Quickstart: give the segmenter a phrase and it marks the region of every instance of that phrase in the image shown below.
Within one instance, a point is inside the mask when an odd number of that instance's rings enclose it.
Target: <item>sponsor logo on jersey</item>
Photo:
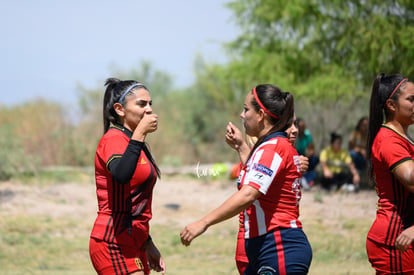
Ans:
[[[254,163],[253,168],[253,170],[260,172],[263,174],[270,176],[272,176],[273,172],[274,171],[269,168],[263,165],[258,163]]]
[[[265,176],[261,173],[255,173],[254,178],[260,180],[261,181],[264,177]]]

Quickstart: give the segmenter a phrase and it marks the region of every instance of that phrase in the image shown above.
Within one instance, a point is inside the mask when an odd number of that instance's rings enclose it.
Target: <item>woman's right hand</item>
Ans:
[[[180,233],[181,241],[183,245],[188,246],[190,245],[192,240],[206,231],[208,226],[207,225],[204,221],[200,220],[200,221],[195,222],[184,227],[184,228]]]
[[[134,133],[132,138],[144,142],[145,138],[148,133],[151,133],[156,131],[158,126],[158,115],[151,113],[145,113],[135,129]]]
[[[235,126],[230,122],[229,122],[226,128],[226,133],[225,137],[226,139],[226,143],[232,148],[236,150],[240,150],[239,149],[242,145],[244,142],[242,132]]]

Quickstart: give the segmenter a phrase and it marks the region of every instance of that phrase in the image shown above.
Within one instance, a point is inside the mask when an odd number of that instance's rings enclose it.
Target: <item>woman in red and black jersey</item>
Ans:
[[[106,87],[103,110],[104,128],[104,134],[97,147],[95,158],[95,172],[98,207],[98,214],[92,230],[89,247],[91,259],[94,267],[98,274],[135,274],[140,275],[149,274],[150,268],[158,272],[165,273],[165,263],[149,234],[149,221],[152,217],[151,207],[153,187],[160,172],[145,143],[145,139],[148,134],[157,130],[158,118],[156,114],[152,113],[152,100],[146,87],[141,83],[131,80],[122,81],[114,78],[110,78],[105,83]]]
[[[369,261],[378,274],[414,274],[414,165],[414,143],[408,134],[408,127],[414,123],[414,84],[402,75],[389,75],[379,74],[374,81],[371,95],[367,151],[370,165],[371,178],[375,181],[378,198],[376,218],[368,234],[366,244]]]

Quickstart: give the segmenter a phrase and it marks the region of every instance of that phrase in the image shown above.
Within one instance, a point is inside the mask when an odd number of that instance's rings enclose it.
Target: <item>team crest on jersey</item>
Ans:
[[[143,270],[144,268],[144,267],[140,259],[139,258],[135,258],[135,262],[137,266],[139,269],[139,270]]]
[[[258,163],[254,163],[252,169],[256,171],[261,172],[263,174],[270,176],[272,176],[273,172],[274,171],[269,168],[263,165]]]
[[[277,273],[275,269],[269,266],[264,266],[259,269],[257,274],[262,275],[270,275],[275,274]]]
[[[147,163],[144,158],[141,158],[140,164],[147,164]]]

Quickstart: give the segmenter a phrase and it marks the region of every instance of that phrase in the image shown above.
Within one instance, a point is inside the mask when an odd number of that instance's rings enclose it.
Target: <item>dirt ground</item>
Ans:
[[[97,207],[94,183],[65,183],[42,186],[20,184],[11,182],[0,183],[0,215],[16,215],[20,213],[49,216],[53,218],[69,217],[94,220],[96,214]],[[167,177],[158,182],[154,190],[153,207],[153,223],[161,224],[166,223],[184,226],[188,223],[193,221],[219,205],[236,190],[233,181],[211,181],[181,177]],[[354,193],[323,193],[316,186],[313,190],[302,192],[301,208],[301,219],[306,224],[323,217],[325,223],[335,226],[341,219],[351,217],[358,219],[374,219],[377,199],[375,192],[371,190]]]
[[[77,222],[76,235],[88,236],[95,220],[97,208],[95,185],[92,178],[87,182],[77,182],[42,184],[25,184],[13,182],[0,182],[0,218],[24,215],[48,217],[55,223],[68,218]],[[167,176],[157,183],[154,190],[153,205],[153,216],[152,225],[166,225],[166,228],[176,228],[177,239],[179,230],[189,223],[195,221],[219,205],[228,197],[236,191],[235,182],[227,180],[212,180],[206,177],[197,178],[196,176]],[[361,224],[361,219],[365,224],[372,222],[375,217],[377,194],[372,190],[355,193],[322,193],[316,185],[311,191],[302,192],[301,211],[301,219],[306,233],[321,229],[340,234],[340,236],[353,242],[354,238],[351,234],[357,230],[357,234],[362,236],[360,242],[364,242],[365,229],[361,230],[357,228],[349,231],[344,223],[349,222],[350,226]],[[313,274],[334,274],[331,269],[338,269],[335,264],[333,266],[328,263],[326,272],[324,265],[313,264]],[[365,260],[362,272],[334,273],[337,274],[369,274],[369,263]],[[229,226],[237,226],[237,217],[234,217]],[[232,255],[228,260],[229,266],[233,267]],[[321,242],[325,242],[323,234],[317,234],[322,238]],[[207,234],[214,234],[215,230],[211,229]],[[88,272],[92,272],[87,262]],[[175,257],[168,259],[173,262]]]

